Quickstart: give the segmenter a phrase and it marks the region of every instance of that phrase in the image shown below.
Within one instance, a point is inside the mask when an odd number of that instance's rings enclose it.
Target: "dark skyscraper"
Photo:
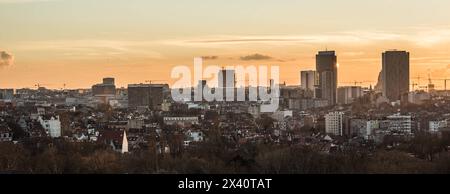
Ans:
[[[316,56],[316,70],[319,78],[318,82],[318,86],[316,89],[316,97],[319,98],[328,100],[329,105],[333,105],[336,104],[337,83],[338,77],[337,60],[337,56],[335,55],[335,51],[320,51]]]
[[[163,102],[164,98],[164,92],[168,86],[169,85],[161,84],[131,84],[129,85],[128,86],[128,95],[129,107],[133,108],[138,107],[148,107],[153,110],[159,110]]]
[[[401,99],[402,94],[409,92],[409,79],[410,73],[409,71],[410,67],[409,56],[409,52],[403,51],[398,51],[395,50],[391,51],[387,51],[382,54],[382,78],[383,88],[382,86],[383,96],[392,101],[396,101]]]

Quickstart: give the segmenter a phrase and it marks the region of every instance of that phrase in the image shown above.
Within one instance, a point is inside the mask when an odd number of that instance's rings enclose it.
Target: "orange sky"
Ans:
[[[206,64],[223,66],[234,65],[280,65],[281,80],[291,84],[299,84],[299,71],[314,69],[316,51],[327,49],[337,51],[339,65],[339,80],[343,86],[355,81],[368,81],[364,85],[374,84],[381,68],[381,52],[392,49],[405,50],[411,52],[411,75],[424,77],[419,83],[426,84],[428,73],[435,79],[450,76],[450,24],[449,1],[442,0],[420,1],[399,0],[394,2],[385,0],[375,2],[350,0],[336,1],[327,0],[311,1],[284,0],[280,1],[262,0],[229,1],[211,0],[173,1],[77,0],[30,0],[24,1],[0,0],[0,51],[5,51],[14,56],[14,64],[0,65],[0,88],[34,87],[38,83],[49,88],[62,88],[65,83],[68,88],[87,88],[101,81],[102,77],[115,77],[118,86],[125,86],[129,83],[142,83],[148,80],[161,80],[170,84],[174,82],[170,77],[172,67],[179,65],[192,66],[194,57],[203,56],[216,56],[214,60],[205,60]],[[270,58],[260,60],[241,60],[241,57],[258,53]],[[443,81],[434,81],[438,88],[442,86]]]

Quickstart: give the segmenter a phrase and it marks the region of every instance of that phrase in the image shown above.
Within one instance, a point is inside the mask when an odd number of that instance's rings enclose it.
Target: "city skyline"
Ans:
[[[312,185],[293,176],[340,174],[450,174],[450,21],[450,0],[365,0],[68,0],[0,0],[0,175],[27,175],[66,174],[151,175],[141,183],[135,181],[124,189],[145,187],[148,191],[161,190],[168,192],[278,192],[281,188],[300,192],[302,185]],[[83,185],[57,178],[62,184],[51,180],[41,184],[12,180],[31,188],[47,184],[91,190]],[[331,188],[339,188],[336,178],[325,180],[318,177],[312,181]],[[124,185],[124,181],[103,179],[111,184]],[[345,187],[359,182],[345,181]],[[440,184],[434,181],[426,187]],[[91,185],[100,185],[95,180]]]
[[[88,88],[101,77],[116,77],[118,87],[125,87],[131,83],[142,83],[146,80],[160,80],[171,85],[175,80],[170,79],[171,68],[178,65],[193,66],[193,58],[203,56],[207,65],[280,65],[281,82],[297,86],[300,82],[299,71],[315,69],[315,54],[320,50],[335,50],[339,60],[339,85],[351,85],[355,81],[365,81],[364,86],[375,85],[382,66],[381,52],[393,49],[405,50],[411,53],[411,77],[420,75],[423,79],[421,84],[425,83],[429,72],[435,80],[449,77],[450,52],[447,45],[450,41],[450,24],[445,18],[450,17],[446,10],[450,3],[442,0],[427,1],[394,1],[361,2],[353,0],[339,1],[257,1],[251,0],[227,3],[216,1],[131,1],[115,0],[111,1],[35,0],[16,1],[10,0],[1,0],[0,17],[9,19],[0,20],[0,25],[5,26],[0,35],[0,50],[14,57],[14,63],[0,63],[0,88],[33,88],[37,84],[50,88],[81,88]],[[444,82],[435,81],[436,88],[443,88]],[[383,14],[378,14],[379,10],[383,10]]]
[[[316,55],[316,68],[301,70],[295,79],[299,79],[295,82],[288,82],[282,76],[278,81],[279,85],[292,86],[297,86],[303,89],[309,89],[310,86],[306,86],[302,84],[306,84],[320,88],[325,86],[320,86],[320,73],[315,73],[322,71],[319,64],[324,62],[319,62],[319,56],[325,53],[331,53],[335,58],[334,65],[337,70],[335,74],[338,80],[334,85],[336,92],[338,88],[358,86],[359,87],[380,90],[386,86],[382,85],[385,84],[382,79],[384,62],[383,63],[378,76],[378,80],[372,81],[355,80],[351,82],[339,82],[339,63],[336,58],[336,51],[332,50],[317,51],[320,53]],[[429,70],[426,76],[419,74],[415,77],[410,75],[409,52],[407,51],[401,51],[396,49],[392,49],[382,52],[382,60],[383,62],[386,53],[406,52],[408,55],[408,62],[406,72],[408,72],[408,76],[403,76],[403,78],[408,80],[409,84],[404,84],[403,88],[407,88],[403,91],[420,91],[429,87],[434,87],[430,89],[447,90],[447,83],[450,79],[433,77]],[[83,87],[72,87],[74,88],[67,87],[68,83],[60,83],[61,87],[52,87],[54,84],[43,84],[37,80],[35,85],[23,87],[4,87],[2,88],[19,89],[29,89],[42,87],[48,89],[60,90],[67,89],[87,89],[100,84],[91,83],[91,86]],[[174,87],[173,82],[179,81],[179,78],[170,78],[173,80],[157,80],[153,79],[143,80],[133,83],[123,83],[123,85],[117,85],[117,88],[125,88],[130,85],[141,84],[154,84],[158,85],[162,84],[166,84],[171,87]],[[190,80],[193,81],[189,87],[196,87],[199,83],[195,82],[200,81],[204,82],[204,84],[214,88],[220,88],[220,81],[218,86],[214,78],[207,78],[201,77],[201,80]],[[246,74],[245,80],[235,80],[234,83],[242,82],[243,86],[247,87],[256,86],[265,86],[265,83],[258,83],[254,85],[249,82],[250,75]],[[249,67],[253,65],[245,65],[243,66],[221,66],[222,70],[216,75],[220,79],[222,79],[222,71],[236,71],[238,67]],[[303,76],[308,76],[304,73],[314,73],[315,77],[317,83],[312,83],[318,85],[312,85],[307,83],[308,81],[304,80]],[[102,79],[111,79],[115,80],[116,78],[111,76],[107,76]],[[198,57],[203,58],[202,61],[207,61],[208,57]],[[187,66],[183,67],[188,67],[191,71],[195,68]],[[320,96],[321,92],[317,93],[319,91],[313,91]],[[266,79],[267,83],[272,79]],[[206,65],[207,68],[212,65]],[[423,81],[421,85],[420,79]],[[261,67],[260,65],[255,67]],[[113,85],[116,86],[115,82]]]

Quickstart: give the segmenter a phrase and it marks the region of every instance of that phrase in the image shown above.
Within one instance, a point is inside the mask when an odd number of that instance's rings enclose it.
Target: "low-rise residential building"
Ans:
[[[426,101],[431,99],[431,95],[428,93],[424,91],[414,91],[409,93],[408,94],[408,101],[409,103],[421,105],[422,104]]]
[[[350,125],[352,133],[358,134],[359,137],[362,137],[367,140],[367,139],[371,139],[373,134],[375,130],[380,128],[379,122],[378,120],[360,119],[351,119]]]
[[[60,122],[59,116],[47,115],[43,115],[45,116],[39,116],[38,119],[39,122],[45,130],[46,130],[50,137],[55,138],[61,137],[61,120]]]
[[[204,140],[204,134],[200,131],[193,131],[189,130],[186,134],[187,138],[187,141],[194,142],[200,142]]]
[[[362,96],[362,87],[358,86],[347,86],[343,87],[339,87],[337,91],[337,100],[339,104],[351,104],[356,99]]]
[[[405,115],[395,114],[387,117],[388,125],[388,131],[395,134],[411,134],[412,132],[412,117],[409,115]]]
[[[13,99],[14,97],[14,89],[0,89],[0,100],[3,100],[8,101]]]
[[[7,142],[12,141],[13,137],[13,134],[11,129],[5,124],[6,125],[0,124],[0,142]]]
[[[169,125],[178,125],[185,126],[194,125],[198,125],[199,123],[199,118],[197,117],[164,117],[164,124]]]
[[[342,112],[332,112],[325,115],[325,129],[327,134],[332,134],[338,136],[342,136],[343,134],[343,117],[344,113]]]
[[[429,124],[429,131],[432,132],[438,132],[442,129],[447,128],[448,126],[447,120],[442,120],[438,121],[430,121]]]

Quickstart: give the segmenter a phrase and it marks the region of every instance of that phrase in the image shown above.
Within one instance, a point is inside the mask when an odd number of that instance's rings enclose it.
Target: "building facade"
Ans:
[[[55,138],[61,137],[61,123],[59,117],[60,116],[39,116],[38,120],[41,125],[48,133],[50,137]]]
[[[392,102],[401,100],[402,95],[409,92],[410,82],[410,56],[409,52],[403,51],[398,51],[395,50],[391,51],[387,51],[382,54],[382,80],[383,88],[382,86],[383,96]]]
[[[412,132],[412,117],[409,115],[404,115],[396,114],[387,117],[388,125],[387,130],[388,128],[388,131],[394,134],[411,134]]]
[[[342,136],[343,134],[343,117],[344,113],[342,112],[332,112],[325,115],[325,129],[327,134],[332,134],[338,136]]]
[[[357,134],[359,137],[363,137],[365,139],[371,139],[375,131],[375,130],[380,128],[379,122],[378,120],[360,119],[351,119],[350,128],[351,126],[351,131],[353,134]]]
[[[335,51],[320,51],[316,56],[316,69],[318,76],[318,87],[316,87],[316,98],[327,99],[330,105],[335,105],[337,101],[336,95],[337,91],[338,70],[337,63],[337,56],[335,55]]]
[[[301,81],[300,85],[303,90],[305,90],[314,91],[316,86],[318,85],[318,80],[317,76],[316,71],[315,71],[309,70],[311,71],[301,71],[300,75]]]
[[[414,104],[420,105],[429,100],[431,100],[431,94],[424,91],[413,91],[408,93],[408,102]]]
[[[12,100],[14,97],[14,89],[0,89],[0,100]]]
[[[116,94],[116,88],[114,78],[104,78],[103,81],[103,83],[94,85],[92,87],[92,92],[93,96],[100,97],[111,96],[115,96]]]
[[[357,86],[348,86],[344,87],[339,87],[338,89],[337,96],[337,100],[338,104],[350,104],[354,102],[357,98],[361,97],[363,93],[362,88],[363,87]]]
[[[164,117],[163,120],[164,120],[164,124],[169,125],[178,125],[182,126],[197,125],[199,124],[199,118],[197,117]]]
[[[429,132],[438,132],[443,129],[448,127],[448,125],[447,120],[442,120],[438,121],[429,121]]]
[[[160,84],[131,84],[129,85],[128,86],[128,99],[129,107],[133,108],[140,107],[148,107],[154,110],[158,110],[162,108],[162,105],[164,101],[164,95],[165,87],[168,88],[168,86]]]
[[[5,124],[0,124],[0,142],[9,142],[13,140],[13,134],[11,129]]]

